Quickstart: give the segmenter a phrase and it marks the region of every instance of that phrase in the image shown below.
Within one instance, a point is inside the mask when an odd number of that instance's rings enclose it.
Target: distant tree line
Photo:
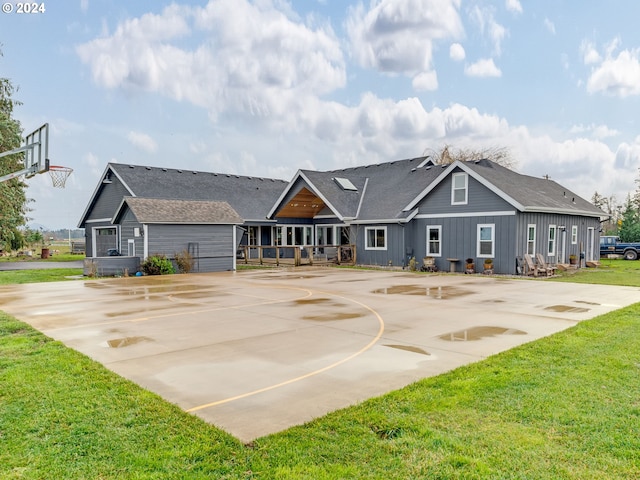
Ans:
[[[628,194],[625,202],[621,204],[617,202],[615,196],[606,197],[595,192],[591,200],[594,205],[600,208],[609,215],[609,219],[603,222],[602,227],[602,235],[618,235],[623,242],[640,242],[640,175],[635,181],[637,186],[635,192]]]

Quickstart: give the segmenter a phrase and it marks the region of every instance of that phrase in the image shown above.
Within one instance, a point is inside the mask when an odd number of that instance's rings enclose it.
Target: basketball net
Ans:
[[[53,187],[58,188],[65,188],[66,181],[69,176],[73,171],[73,169],[69,167],[55,166],[50,166],[48,172],[52,180]]]

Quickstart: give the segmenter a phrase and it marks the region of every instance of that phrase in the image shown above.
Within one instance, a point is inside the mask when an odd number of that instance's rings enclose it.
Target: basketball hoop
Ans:
[[[53,188],[65,188],[65,183],[70,174],[73,172],[73,169],[69,167],[57,166],[50,166],[48,171],[53,183]]]

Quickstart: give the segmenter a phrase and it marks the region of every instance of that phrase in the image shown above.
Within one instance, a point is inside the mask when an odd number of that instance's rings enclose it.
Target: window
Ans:
[[[276,229],[276,245],[283,246],[294,246],[313,245],[312,226],[278,226]]]
[[[434,256],[441,256],[441,226],[427,226],[427,247],[426,249],[427,255]]]
[[[368,227],[365,229],[366,245],[366,250],[386,250],[386,235],[387,227]]]
[[[575,245],[576,243],[577,245],[578,233],[578,226],[576,225],[572,225],[571,234],[571,244]]]
[[[454,205],[463,204],[467,204],[468,179],[468,175],[465,173],[456,173],[452,175],[452,183],[451,204]]]
[[[248,245],[253,246],[259,245],[260,233],[260,226],[249,226],[248,229]]]
[[[477,227],[477,257],[484,258],[494,258],[495,248],[494,234],[495,224],[479,224]]]
[[[536,224],[529,224],[528,227],[527,249],[527,253],[530,255],[535,255],[536,228]]]
[[[556,252],[557,225],[550,225],[549,227],[548,242],[548,249],[547,254],[550,256],[555,256]]]

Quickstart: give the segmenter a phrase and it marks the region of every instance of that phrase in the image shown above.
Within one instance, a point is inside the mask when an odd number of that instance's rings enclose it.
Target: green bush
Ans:
[[[163,254],[155,254],[150,256],[141,264],[141,268],[144,274],[149,275],[157,275],[174,274],[175,270],[170,260]]]

